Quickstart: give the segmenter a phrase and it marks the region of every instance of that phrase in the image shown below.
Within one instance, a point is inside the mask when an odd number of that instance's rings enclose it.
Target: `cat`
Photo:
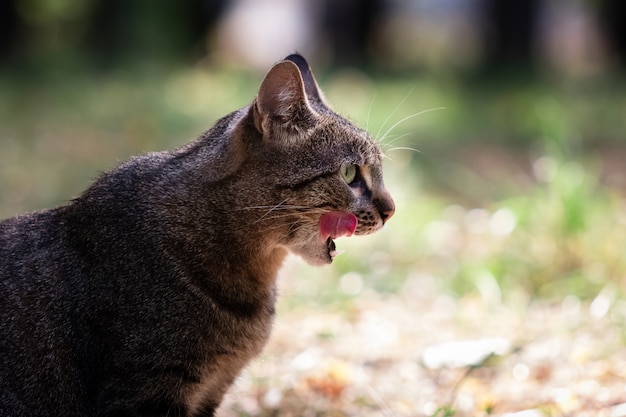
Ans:
[[[197,139],[177,150],[140,155],[101,175],[87,190],[64,206],[7,219],[0,226],[0,415],[14,417],[213,416],[223,397],[243,367],[262,350],[270,334],[275,312],[276,274],[289,251],[300,256],[311,265],[330,264],[338,253],[334,240],[338,237],[374,233],[394,214],[395,205],[382,179],[382,152],[370,135],[329,109],[306,60],[296,53],[275,64],[264,78],[251,105],[228,114]]]

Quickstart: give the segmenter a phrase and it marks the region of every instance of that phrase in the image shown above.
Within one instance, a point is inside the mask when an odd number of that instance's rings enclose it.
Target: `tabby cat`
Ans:
[[[252,104],[225,116],[199,138],[180,149],[137,156],[98,178],[81,196],[60,207],[11,218],[0,223],[0,416],[18,417],[57,416],[212,416],[240,370],[261,351],[269,336],[274,316],[276,274],[288,252],[296,253],[312,265],[330,264],[337,253],[334,238],[378,231],[394,212],[394,202],[383,186],[380,149],[367,133],[332,111],[325,102],[306,60],[294,54],[270,68]]]

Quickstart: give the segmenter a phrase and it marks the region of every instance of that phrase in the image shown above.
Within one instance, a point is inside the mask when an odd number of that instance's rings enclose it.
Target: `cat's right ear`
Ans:
[[[262,82],[253,105],[255,127],[268,140],[296,140],[303,134],[315,126],[317,113],[310,106],[301,72],[294,62],[286,60],[275,64],[267,74]]]

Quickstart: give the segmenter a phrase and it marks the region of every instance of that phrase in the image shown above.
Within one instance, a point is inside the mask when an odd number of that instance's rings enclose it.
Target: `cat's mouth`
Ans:
[[[332,260],[335,256],[339,255],[345,251],[341,250],[337,250],[336,247],[334,240],[330,237],[326,240],[327,251],[328,255],[331,259]]]
[[[326,241],[327,254],[330,261],[336,256],[343,252],[336,249],[334,239],[345,236],[352,236],[358,225],[358,219],[354,214],[345,212],[332,211],[324,214],[320,217],[319,227],[321,238]]]

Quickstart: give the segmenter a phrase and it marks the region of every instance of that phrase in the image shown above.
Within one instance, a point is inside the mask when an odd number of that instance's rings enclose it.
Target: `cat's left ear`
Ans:
[[[262,81],[259,91],[253,105],[255,127],[265,138],[295,140],[304,133],[315,126],[317,114],[310,105],[304,81],[298,65],[290,60],[284,60],[273,66]]]
[[[326,107],[327,106],[325,102],[324,97],[309,65],[305,58],[299,54],[291,54],[284,59],[290,61],[297,65],[302,77],[307,96],[310,100]]]

